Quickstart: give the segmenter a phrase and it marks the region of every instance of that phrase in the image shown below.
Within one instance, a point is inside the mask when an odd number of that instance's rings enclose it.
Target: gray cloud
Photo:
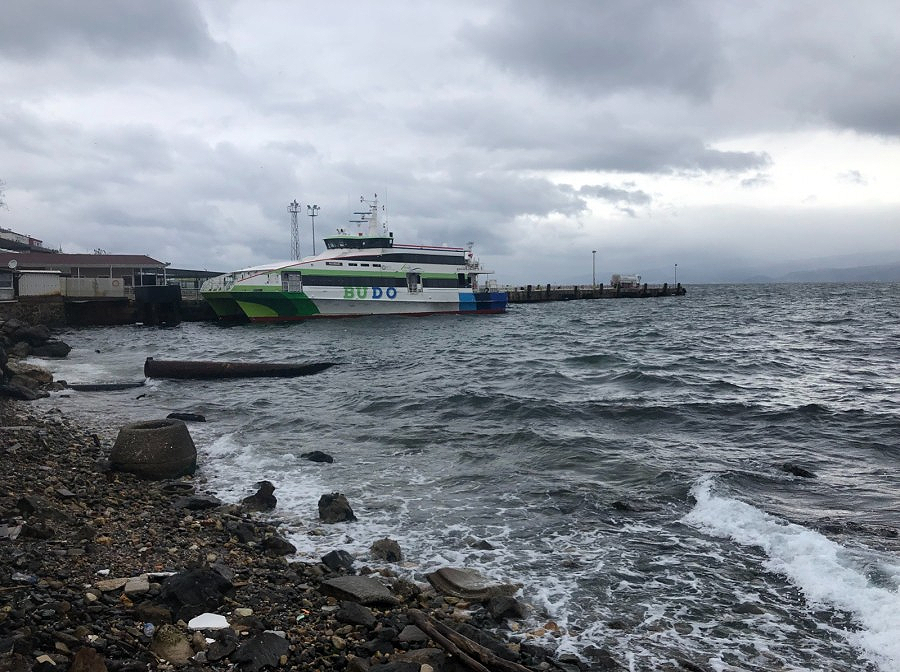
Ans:
[[[150,2],[128,2],[121,0],[79,0],[75,2],[64,0],[11,0],[4,3],[0,25],[0,55],[15,59],[42,59],[70,50],[86,50],[103,57],[130,58],[166,55],[184,59],[200,58],[212,52],[215,46],[208,32],[202,15],[190,0],[154,0]]]
[[[549,3],[539,0],[518,0],[508,3],[483,25],[469,25],[459,36],[499,66],[518,74],[542,79],[550,92],[561,86],[583,95],[607,95],[614,90],[641,88],[659,89],[696,98],[707,98],[715,87],[719,49],[716,26],[700,2],[661,3],[650,0],[617,0],[601,2],[583,0]]]
[[[633,126],[618,119],[614,115],[579,106],[571,108],[524,106],[503,101],[487,108],[482,100],[467,99],[444,103],[429,104],[411,124],[416,131],[432,136],[444,133],[459,137],[461,144],[489,148],[493,162],[509,170],[524,169],[534,170],[549,169],[651,173],[668,173],[684,171],[715,171],[740,172],[768,167],[772,158],[764,152],[717,150],[699,137],[679,127]]]
[[[597,198],[616,204],[649,205],[652,200],[649,194],[641,190],[633,189],[625,189],[609,186],[611,185],[592,185],[582,187],[578,190],[580,194]]]
[[[848,183],[862,185],[868,184],[859,170],[849,170],[838,175],[838,179],[843,182]]]
[[[740,183],[742,187],[750,189],[761,187],[771,184],[771,178],[769,175],[762,173],[756,173],[758,174],[742,179]]]

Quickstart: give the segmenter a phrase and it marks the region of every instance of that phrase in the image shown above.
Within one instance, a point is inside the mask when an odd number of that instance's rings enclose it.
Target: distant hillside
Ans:
[[[755,275],[744,280],[749,283],[772,283],[835,282],[900,282],[900,263],[860,266],[845,268],[824,268],[794,271],[777,276]]]

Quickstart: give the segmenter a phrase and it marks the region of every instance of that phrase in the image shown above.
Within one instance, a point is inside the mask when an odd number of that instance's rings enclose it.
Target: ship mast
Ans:
[[[369,200],[362,196],[360,198],[360,202],[368,206],[368,211],[353,212],[361,218],[349,220],[350,223],[363,224],[368,224],[368,228],[367,235],[372,236],[387,235],[387,227],[386,223],[380,226],[377,194],[375,194],[373,199]]]

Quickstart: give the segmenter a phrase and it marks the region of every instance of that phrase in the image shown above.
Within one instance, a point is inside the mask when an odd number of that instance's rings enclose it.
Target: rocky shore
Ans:
[[[398,577],[389,566],[401,553],[395,542],[385,541],[374,553],[384,560],[379,569],[361,566],[339,548],[316,563],[291,562],[292,546],[280,535],[277,523],[265,522],[255,513],[273,494],[264,487],[244,504],[226,505],[202,491],[202,482],[189,476],[163,481],[149,481],[108,469],[112,430],[98,432],[81,426],[58,411],[39,414],[25,402],[0,399],[0,626],[0,670],[136,671],[149,669],[256,670],[348,670],[354,672],[437,672],[459,670],[578,670],[577,661],[555,661],[544,648],[491,634],[514,626],[525,606],[503,591],[465,593],[467,577],[450,574],[423,585]],[[621,669],[610,659],[600,669]]]

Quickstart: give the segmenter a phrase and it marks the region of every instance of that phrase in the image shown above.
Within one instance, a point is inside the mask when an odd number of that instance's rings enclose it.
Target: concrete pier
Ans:
[[[509,296],[509,303],[527,303],[553,301],[562,301],[586,299],[643,298],[670,296],[682,296],[686,294],[686,289],[679,283],[674,287],[670,287],[667,282],[662,285],[650,285],[646,283],[636,286],[606,286],[602,283],[595,285],[553,285],[549,284],[543,285],[529,285],[517,287],[500,287],[498,291],[506,291]]]

